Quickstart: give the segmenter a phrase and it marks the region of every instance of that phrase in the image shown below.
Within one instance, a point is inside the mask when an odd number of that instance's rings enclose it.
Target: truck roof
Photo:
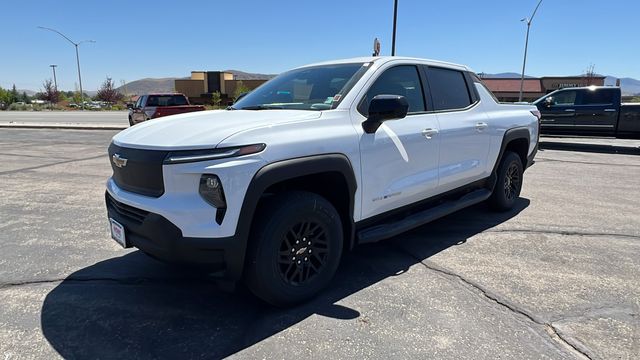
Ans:
[[[473,71],[467,66],[449,62],[435,60],[410,57],[392,56],[378,56],[376,57],[370,56],[368,57],[361,57],[342,59],[315,63],[298,67],[299,68],[336,64],[355,63],[378,62],[383,63],[394,60],[407,60],[434,66],[451,68],[464,71]]]

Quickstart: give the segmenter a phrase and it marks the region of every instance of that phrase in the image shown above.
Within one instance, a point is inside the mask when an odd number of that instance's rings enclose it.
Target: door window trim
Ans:
[[[451,109],[435,110],[435,106],[432,105],[432,110],[427,111],[427,113],[443,113],[458,112],[467,111],[477,106],[480,102],[480,98],[478,93],[474,86],[469,85],[474,83],[467,71],[458,70],[445,67],[441,67],[428,65],[420,65],[425,69],[423,69],[425,76],[429,89],[429,94],[431,97],[431,86],[429,81],[429,77],[427,76],[429,68],[447,70],[452,71],[456,71],[462,73],[470,100],[472,101],[469,105],[463,108],[455,108]],[[433,105],[433,101],[431,98],[431,102]]]
[[[382,70],[375,78],[371,79],[371,83],[364,92],[361,97],[356,106],[356,110],[358,113],[366,118],[368,116],[360,111],[363,102],[367,96],[368,91],[373,87],[378,79],[387,71],[397,67],[406,66],[414,67],[417,73],[422,93],[425,109],[424,111],[410,112],[407,113],[406,117],[430,113],[433,112],[428,109],[431,108],[431,101],[430,94],[427,98],[425,83],[425,80],[421,70],[421,64],[413,63],[400,63],[388,67]]]

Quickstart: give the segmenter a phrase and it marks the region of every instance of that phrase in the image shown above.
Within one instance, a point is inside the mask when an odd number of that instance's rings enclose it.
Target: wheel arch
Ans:
[[[229,260],[233,260],[228,263],[228,275],[232,278],[237,279],[241,277],[252,224],[256,209],[263,195],[285,185],[304,185],[308,188],[296,186],[296,190],[308,190],[309,186],[302,180],[316,178],[313,184],[335,185],[344,186],[344,188],[331,189],[334,196],[327,196],[327,191],[313,191],[327,198],[339,212],[343,225],[345,246],[354,247],[355,229],[353,218],[355,195],[357,184],[354,171],[348,158],[342,154],[324,154],[284,160],[268,164],[256,172],[245,194],[236,229],[234,253]],[[348,195],[347,200],[342,197]]]
[[[490,189],[494,188],[497,178],[497,171],[506,151],[514,151],[521,159],[523,166],[525,169],[530,165],[528,156],[530,143],[530,133],[528,127],[518,127],[516,128],[508,129],[505,133],[503,137],[498,157],[494,165],[489,181]]]

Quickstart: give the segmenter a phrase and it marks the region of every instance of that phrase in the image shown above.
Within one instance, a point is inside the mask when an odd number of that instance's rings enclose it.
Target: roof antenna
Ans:
[[[381,45],[380,42],[377,37],[374,40],[373,47],[373,51],[372,56],[375,57],[379,56],[380,54]]]

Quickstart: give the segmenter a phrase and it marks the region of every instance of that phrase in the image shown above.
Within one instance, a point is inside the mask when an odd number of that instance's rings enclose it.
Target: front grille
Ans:
[[[147,150],[127,148],[118,146],[112,143],[109,147],[109,159],[113,172],[112,178],[119,187],[127,191],[151,197],[160,197],[164,192],[164,187],[162,167],[165,159],[168,153],[167,151]],[[126,164],[120,162],[121,166],[117,166],[114,161],[115,155],[123,161],[126,159]]]
[[[120,215],[137,223],[141,224],[147,216],[149,212],[127,205],[116,200],[107,192],[106,195],[106,199],[107,207],[109,207],[113,210]]]

